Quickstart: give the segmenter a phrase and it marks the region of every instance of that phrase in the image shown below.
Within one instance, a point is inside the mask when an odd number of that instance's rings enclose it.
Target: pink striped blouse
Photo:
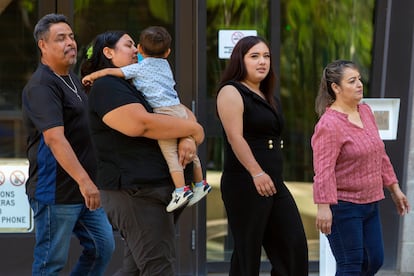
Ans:
[[[387,186],[398,182],[392,165],[386,153],[384,144],[380,137],[373,113],[368,105],[359,103],[358,108],[363,125],[363,129],[350,122],[346,114],[328,108],[316,125],[311,141],[313,151],[314,179],[313,190],[314,202],[318,204],[336,204],[340,200],[361,204],[378,201],[384,198],[383,186]]]

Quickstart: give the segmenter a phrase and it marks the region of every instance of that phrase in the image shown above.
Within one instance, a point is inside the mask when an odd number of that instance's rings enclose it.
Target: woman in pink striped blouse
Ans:
[[[336,263],[337,269],[336,276],[345,275],[374,275],[379,269],[383,262],[383,245],[378,202],[384,198],[383,186],[388,188],[399,214],[403,215],[409,211],[409,205],[406,197],[400,189],[397,178],[378,131],[374,116],[368,105],[359,103],[363,96],[363,86],[358,68],[353,62],[340,60],[331,63],[324,69],[316,102],[316,111],[320,117],[311,140],[315,175],[313,189],[314,201],[318,206],[316,225],[321,232],[327,235]]]

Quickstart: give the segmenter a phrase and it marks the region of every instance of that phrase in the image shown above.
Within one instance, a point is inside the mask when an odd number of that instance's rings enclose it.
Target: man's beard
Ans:
[[[74,58],[70,58],[69,60],[69,64],[71,65],[75,65],[77,62],[77,60],[75,56]]]

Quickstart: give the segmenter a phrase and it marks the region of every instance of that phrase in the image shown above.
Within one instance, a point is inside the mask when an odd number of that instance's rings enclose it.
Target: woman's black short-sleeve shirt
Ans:
[[[128,81],[112,76],[106,76],[95,81],[90,92],[89,99],[90,119],[92,139],[96,153],[98,166],[97,180],[97,184],[100,189],[110,189],[108,190],[154,186],[172,185],[168,167],[158,145],[157,140],[150,139],[143,137],[129,137],[107,126],[102,120],[103,116],[107,113],[117,108],[127,104],[136,103],[142,104],[148,112],[152,112],[151,108],[145,100],[140,92],[135,89]],[[131,120],[129,117],[124,120]]]

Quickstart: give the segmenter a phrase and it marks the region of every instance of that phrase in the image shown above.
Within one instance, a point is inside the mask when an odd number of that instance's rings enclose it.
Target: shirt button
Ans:
[[[273,140],[269,139],[271,140],[268,140],[268,147],[269,149],[273,149]]]

